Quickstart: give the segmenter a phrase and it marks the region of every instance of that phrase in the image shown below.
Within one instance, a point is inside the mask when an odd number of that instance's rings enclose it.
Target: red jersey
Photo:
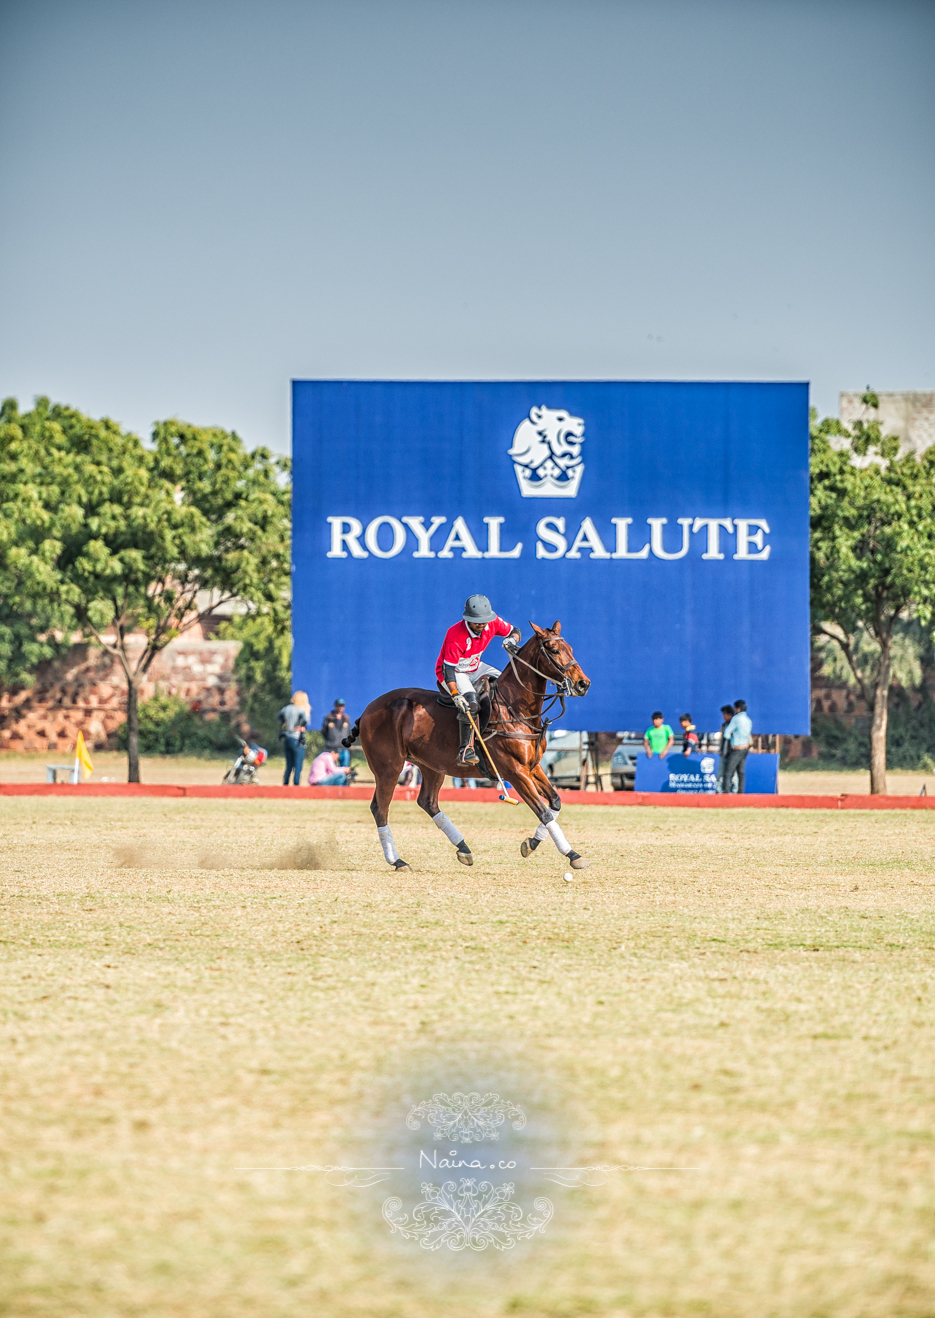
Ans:
[[[512,633],[514,628],[498,616],[494,621],[486,624],[480,634],[475,636],[469,630],[463,619],[448,629],[436,665],[436,673],[438,680],[444,684],[444,674],[443,665],[448,664],[465,673],[477,672],[484,651],[495,636],[506,636]]]

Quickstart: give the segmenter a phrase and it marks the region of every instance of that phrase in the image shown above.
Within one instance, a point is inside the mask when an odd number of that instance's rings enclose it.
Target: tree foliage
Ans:
[[[871,721],[871,792],[885,792],[888,701],[895,652],[900,658],[898,631],[913,618],[928,628],[935,611],[935,448],[919,457],[911,452],[900,456],[898,437],[884,434],[876,416],[878,397],[870,391],[863,395],[865,415],[849,430],[834,418],[813,425],[811,476],[811,585],[812,625],[817,635],[836,645],[873,714]]]
[[[55,436],[55,424],[50,418],[49,400],[39,399],[32,413],[22,417],[14,400],[8,398],[0,406],[0,683],[31,686],[39,663],[61,656],[69,645],[71,614],[61,597],[56,566],[61,547],[59,517],[64,485],[54,463],[50,464],[45,457],[46,442]]]
[[[169,420],[155,425],[151,448],[112,421],[92,419],[73,409],[39,399],[31,412],[20,415],[14,400],[6,400],[3,415],[9,461],[29,499],[14,536],[20,558],[7,554],[7,570],[16,578],[15,609],[20,629],[34,638],[28,644],[50,646],[49,627],[68,637],[75,630],[117,658],[127,681],[127,743],[130,781],[139,781],[139,689],[157,654],[226,600],[242,599],[257,613],[280,609],[289,587],[289,492],[285,479],[289,463],[261,448],[248,452],[236,433]],[[22,560],[31,552],[40,566],[27,569]]]
[[[139,746],[141,754],[154,755],[203,755],[237,751],[238,745],[235,731],[227,717],[219,716],[206,718],[194,709],[183,698],[158,691],[150,698],[139,704]],[[128,738],[127,723],[122,723],[117,730],[117,741],[119,749],[126,750]]]
[[[272,753],[276,753],[278,732],[277,713],[291,698],[291,642],[289,613],[283,609],[261,614],[239,615],[222,624],[219,634],[222,638],[241,642],[234,669],[240,694],[240,708],[250,722],[252,733]]]

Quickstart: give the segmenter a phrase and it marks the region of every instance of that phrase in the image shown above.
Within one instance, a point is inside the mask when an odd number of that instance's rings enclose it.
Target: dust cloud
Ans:
[[[300,839],[277,851],[270,857],[258,857],[247,847],[237,851],[221,847],[203,847],[191,852],[169,847],[156,839],[143,839],[118,845],[113,850],[113,866],[118,869],[171,870],[310,871],[347,871],[355,868],[338,842],[331,837],[322,840]]]

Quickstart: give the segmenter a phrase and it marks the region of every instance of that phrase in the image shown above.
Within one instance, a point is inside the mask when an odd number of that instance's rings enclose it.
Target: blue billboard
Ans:
[[[529,619],[547,627],[558,619],[593,687],[584,699],[570,699],[563,726],[571,730],[643,730],[655,708],[672,724],[687,710],[702,731],[720,727],[720,705],[745,698],[757,732],[799,734],[809,732],[808,386],[784,383],[294,381],[293,386],[293,669],[295,685],[307,691],[318,719],[342,696],[353,719],[375,695],[400,686],[435,687],[435,663],[446,629],[460,618],[467,595],[485,593],[501,616],[530,634]],[[500,668],[507,656],[491,646],[486,660]]]

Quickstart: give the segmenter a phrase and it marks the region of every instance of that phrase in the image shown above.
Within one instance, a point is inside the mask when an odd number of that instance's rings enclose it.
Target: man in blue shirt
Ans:
[[[752,742],[752,722],[747,713],[747,706],[745,700],[735,700],[734,705],[734,715],[723,731],[722,738],[726,740],[730,748],[728,752],[724,773],[725,790],[729,790],[734,774],[737,774],[739,795],[745,793],[745,761]]]

